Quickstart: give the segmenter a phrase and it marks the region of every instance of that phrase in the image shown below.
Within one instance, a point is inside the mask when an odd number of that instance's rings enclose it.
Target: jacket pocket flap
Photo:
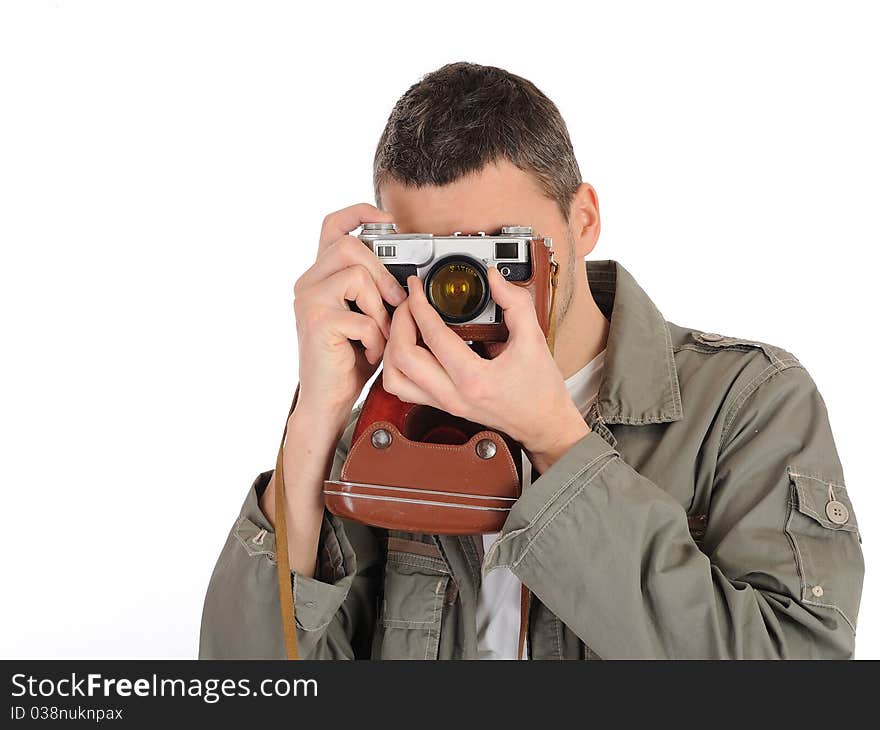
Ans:
[[[844,485],[805,471],[789,465],[788,472],[795,489],[798,511],[814,520],[827,529],[859,532],[854,510],[846,489]]]

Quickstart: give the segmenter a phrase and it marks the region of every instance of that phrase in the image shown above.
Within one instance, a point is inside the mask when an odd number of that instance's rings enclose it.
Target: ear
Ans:
[[[600,219],[597,195],[593,187],[588,183],[582,183],[577,189],[571,203],[569,214],[569,225],[575,245],[575,255],[583,257],[591,253],[596,244],[600,231]]]

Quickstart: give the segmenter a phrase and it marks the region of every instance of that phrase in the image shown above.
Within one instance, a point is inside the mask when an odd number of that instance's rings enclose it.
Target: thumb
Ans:
[[[536,314],[531,296],[525,288],[508,282],[495,267],[489,267],[488,276],[492,299],[501,307],[504,313],[504,321],[512,338],[519,333],[525,333],[529,331],[540,332]]]

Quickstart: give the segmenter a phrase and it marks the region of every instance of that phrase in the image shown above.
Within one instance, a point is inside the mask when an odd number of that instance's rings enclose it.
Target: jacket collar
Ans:
[[[624,267],[614,260],[586,260],[587,279],[596,304],[610,322],[602,380],[596,403],[597,419],[603,423],[636,425],[677,421],[683,417],[678,376],[674,360],[671,335],[666,321],[652,301]]]

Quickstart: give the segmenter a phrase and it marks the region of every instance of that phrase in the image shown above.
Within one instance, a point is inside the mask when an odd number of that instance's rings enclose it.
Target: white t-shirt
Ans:
[[[517,659],[521,603],[521,582],[508,568],[497,568],[483,578],[476,610],[479,659]],[[581,369],[565,380],[569,394],[583,417],[597,397],[605,358],[605,349]],[[523,454],[523,489],[528,488],[531,476],[531,464]],[[484,553],[488,553],[490,546],[501,533],[483,534]],[[527,658],[528,654],[526,646],[523,659]]]

